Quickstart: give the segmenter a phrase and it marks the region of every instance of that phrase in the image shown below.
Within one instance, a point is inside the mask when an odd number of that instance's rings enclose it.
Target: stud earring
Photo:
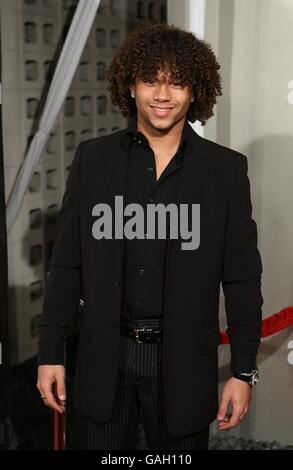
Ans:
[[[131,97],[134,98],[135,96],[135,94],[133,90],[131,92]]]

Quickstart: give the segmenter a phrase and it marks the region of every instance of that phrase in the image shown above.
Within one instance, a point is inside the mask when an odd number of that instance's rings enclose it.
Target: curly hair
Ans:
[[[217,100],[217,95],[222,95],[221,78],[218,71],[220,67],[210,45],[206,42],[197,38],[193,33],[185,31],[173,25],[156,24],[151,26],[145,27],[131,31],[124,40],[107,71],[107,78],[109,82],[107,89],[110,93],[112,104],[118,105],[124,117],[133,117],[137,112],[135,101],[131,97],[129,87],[135,85],[136,80],[149,81],[155,80],[159,71],[170,74],[169,78],[175,83],[190,87],[194,97],[187,112],[187,119],[191,122],[198,120],[204,125],[209,118],[214,115],[213,107]]]

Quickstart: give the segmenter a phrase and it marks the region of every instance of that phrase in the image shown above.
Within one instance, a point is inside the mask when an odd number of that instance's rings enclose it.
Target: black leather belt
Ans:
[[[152,327],[148,325],[132,327],[124,324],[120,324],[120,335],[128,337],[133,338],[135,342],[140,343],[157,343],[162,342],[163,338],[163,327]]]

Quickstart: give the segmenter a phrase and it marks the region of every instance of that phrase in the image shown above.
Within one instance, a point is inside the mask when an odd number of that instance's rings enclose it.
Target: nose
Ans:
[[[170,89],[167,83],[161,83],[156,86],[154,92],[154,99],[160,101],[169,101],[171,97]]]

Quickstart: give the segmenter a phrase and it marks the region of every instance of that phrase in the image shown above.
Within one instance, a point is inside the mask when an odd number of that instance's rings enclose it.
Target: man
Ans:
[[[192,34],[171,26],[155,25],[129,34],[115,56],[107,74],[112,101],[131,121],[129,127],[114,134],[79,143],[72,165],[58,221],[58,231],[48,278],[40,329],[38,388],[45,404],[60,412],[64,411],[66,395],[64,381],[64,340],[81,298],[84,302],[76,370],[75,395],[77,447],[89,449],[132,449],[140,410],[142,413],[148,447],[155,449],[208,449],[209,424],[217,417],[222,430],[237,426],[246,416],[251,398],[252,386],[257,380],[256,356],[261,334],[261,285],[262,263],[257,247],[257,229],[253,219],[246,156],[200,137],[188,124],[198,119],[203,125],[213,114],[213,107],[221,90],[219,66],[209,45]],[[150,237],[150,227],[140,223],[147,221],[146,210],[153,204],[191,209],[177,219],[186,223],[187,215],[199,214],[192,209],[200,207],[200,220],[191,221],[200,233],[200,242],[183,249],[186,231],[173,236],[173,218],[166,218],[166,237]],[[221,282],[223,287],[231,349],[231,376],[224,386],[219,406],[218,397],[219,292]],[[143,219],[134,219],[144,232],[135,238],[126,225],[132,223],[132,233],[137,229],[129,217],[133,208],[138,206],[143,209]],[[122,220],[116,212],[117,195],[127,209]],[[57,398],[51,393],[54,382],[57,386]],[[233,413],[228,415],[228,403],[232,403]]]

